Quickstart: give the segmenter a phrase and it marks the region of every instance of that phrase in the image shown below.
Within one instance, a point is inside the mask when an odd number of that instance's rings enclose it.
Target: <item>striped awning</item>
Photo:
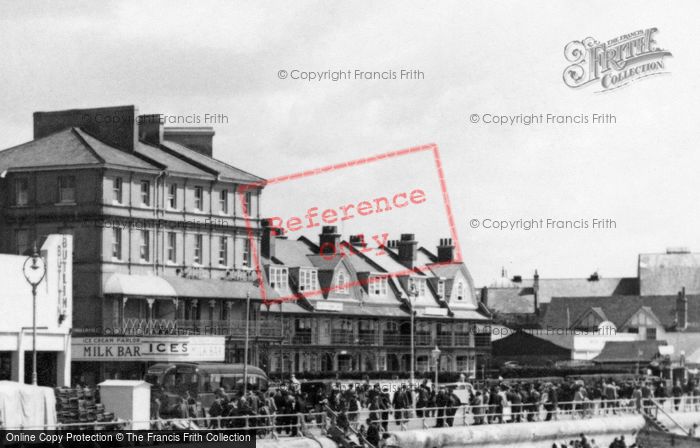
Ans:
[[[148,275],[134,275],[115,273],[107,274],[103,277],[103,294],[117,294],[127,296],[162,297],[177,297],[177,293],[170,283],[161,277]]]

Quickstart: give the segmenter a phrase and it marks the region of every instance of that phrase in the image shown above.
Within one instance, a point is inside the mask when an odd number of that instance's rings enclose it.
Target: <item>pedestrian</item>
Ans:
[[[380,427],[376,421],[372,421],[369,419],[366,420],[367,425],[366,436],[367,441],[373,446],[376,447],[378,446],[380,441],[381,433]]]
[[[394,416],[397,424],[401,426],[401,428],[406,429],[407,413],[405,409],[409,407],[409,400],[405,384],[394,394],[393,400]]]
[[[228,398],[223,389],[220,388],[215,391],[215,399],[211,406],[209,410],[209,414],[212,418],[210,421],[210,427],[214,428],[218,428],[222,427],[221,422],[221,418],[228,415],[229,402]],[[226,426],[225,424],[222,426]]]
[[[679,411],[683,393],[683,390],[681,386],[680,381],[676,381],[673,386],[671,391],[673,399],[673,405],[676,411]]]
[[[480,425],[484,423],[484,418],[483,416],[485,411],[484,408],[483,396],[480,390],[476,392],[472,399],[471,408],[474,420],[474,425]]]
[[[462,403],[458,396],[455,394],[453,390],[449,390],[448,395],[446,413],[446,423],[448,427],[453,426],[454,418],[455,415]]]

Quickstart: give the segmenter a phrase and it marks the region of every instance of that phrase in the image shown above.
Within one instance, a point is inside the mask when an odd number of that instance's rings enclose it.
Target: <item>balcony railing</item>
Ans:
[[[209,321],[189,320],[126,318],[122,324],[115,325],[116,328],[121,328],[126,335],[219,335],[244,339],[246,331],[246,322],[242,320],[223,321],[219,320]],[[331,331],[330,343],[336,345],[387,346],[409,347],[411,343],[410,334],[367,332],[339,331]],[[277,340],[283,340],[286,344],[308,345],[318,343],[318,335],[307,330],[295,332],[290,328],[285,331],[279,320],[262,320],[249,322],[250,337]],[[470,341],[475,340],[476,348],[485,349],[491,345],[488,334],[477,336],[473,338],[468,334],[441,334],[435,335],[422,333],[416,333],[414,337],[415,347],[431,347],[436,345],[440,347],[471,347]]]
[[[310,333],[298,333],[292,336],[292,343],[294,344],[298,344],[307,345],[312,343],[312,334]]]
[[[396,346],[410,346],[411,342],[411,336],[404,334],[397,334],[385,333],[383,336],[383,345]],[[428,346],[435,345],[434,338],[429,334],[414,334],[414,342],[416,346]]]
[[[349,332],[335,332],[331,334],[331,342],[332,344],[355,345],[356,341],[353,333]]]
[[[441,334],[437,335],[437,345],[442,346],[440,347],[444,346],[448,347],[452,345],[452,335],[450,334]]]
[[[410,336],[401,335],[401,334],[384,333],[383,338],[383,345],[397,346],[401,345],[405,345],[404,339],[410,344]]]
[[[491,341],[490,334],[488,333],[477,333],[475,336],[475,347],[478,349],[490,349],[491,345]]]
[[[417,334],[415,335],[415,339],[414,341],[416,346],[430,346],[435,345],[434,339],[433,338],[431,334]],[[409,344],[410,342],[410,335],[409,337]]]
[[[369,332],[365,333],[361,332],[359,334],[359,345],[380,345],[380,341],[379,334],[373,332]]]
[[[246,321],[235,320],[227,321],[216,320],[212,321],[192,320],[152,319],[136,318],[126,318],[122,325],[118,325],[126,335],[153,335],[170,334],[185,335],[189,334],[196,335],[218,335],[244,338],[246,333]],[[250,337],[275,338],[280,338],[283,333],[281,324],[277,321],[250,321],[248,326]]]
[[[455,334],[454,337],[454,345],[457,346],[470,346],[471,342],[470,343],[471,339],[469,334]]]

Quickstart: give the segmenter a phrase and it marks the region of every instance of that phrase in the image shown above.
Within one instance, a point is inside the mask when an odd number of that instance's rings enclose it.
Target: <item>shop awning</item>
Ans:
[[[180,277],[165,277],[150,275],[133,275],[117,273],[103,274],[103,293],[107,295],[114,294],[141,297],[159,297],[213,299],[244,299],[248,293],[252,299],[260,300],[262,297],[260,289],[253,281],[239,281],[215,279],[195,279]],[[268,300],[274,300],[280,296],[275,291],[268,287],[266,291]]]
[[[215,279],[192,279],[180,277],[163,277],[172,287],[178,297],[187,298],[218,299],[238,299],[245,298],[248,293],[252,299],[261,300],[261,294],[260,287],[252,281],[238,281]],[[267,288],[267,300],[273,300],[280,296],[269,288]]]
[[[489,318],[480,313],[476,310],[457,310],[453,308],[452,310],[454,314],[454,319],[465,319],[477,321],[489,321]]]
[[[103,294],[118,294],[128,296],[167,297],[176,297],[177,293],[170,283],[161,277],[145,275],[134,275],[115,273],[103,275]]]

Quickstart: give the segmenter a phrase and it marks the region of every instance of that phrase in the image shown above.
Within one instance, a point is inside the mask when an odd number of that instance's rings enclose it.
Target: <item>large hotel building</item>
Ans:
[[[452,241],[443,239],[435,252],[420,246],[409,233],[387,246],[384,256],[368,256],[359,249],[338,257],[321,256],[318,243],[303,238],[291,241],[263,226],[259,203],[265,180],[213,158],[213,128],[164,128],[158,115],[139,115],[134,106],[34,113],[34,140],[0,152],[0,253],[28,254],[35,242],[40,245],[48,234],[70,234],[74,240],[73,267],[72,377],[92,384],[106,378],[141,378],[149,364],[162,361],[243,362],[245,331],[250,328],[250,361],[272,374],[297,372],[406,371],[410,368],[410,315],[415,315],[416,370],[430,370],[429,352],[437,346],[441,349],[440,369],[474,374],[478,363],[490,350],[489,334],[479,332],[490,317],[484,306],[477,299],[466,265],[452,261]],[[318,238],[355,248],[365,243],[356,236],[343,243],[333,227],[324,228]],[[296,299],[266,306],[261,300],[291,295]],[[426,266],[410,275],[394,276],[390,273],[416,266]],[[252,223],[252,236],[245,225],[244,205]],[[317,297],[304,292],[316,289],[326,291]],[[238,194],[241,185],[258,185]],[[245,321],[249,302],[249,322]]]

